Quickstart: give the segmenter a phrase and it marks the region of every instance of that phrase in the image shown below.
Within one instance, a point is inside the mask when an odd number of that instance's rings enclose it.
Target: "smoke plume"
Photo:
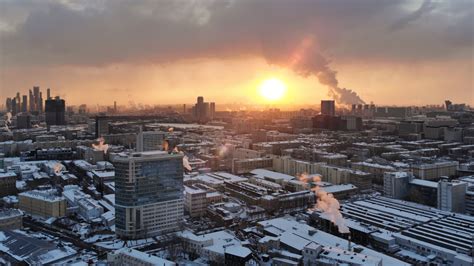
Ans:
[[[53,168],[55,174],[58,175],[64,170],[64,166],[60,163],[56,163]]]
[[[334,99],[339,104],[347,105],[356,104],[363,104],[365,103],[357,93],[349,89],[339,87],[339,83],[337,77],[337,72],[330,67],[329,62],[321,52],[314,40],[315,36],[306,36],[291,54],[289,59],[289,63],[275,61],[277,64],[281,64],[288,67],[297,73],[305,77],[313,76],[317,78],[319,82],[328,87],[328,96]],[[267,56],[267,60],[271,63],[273,62],[274,58]]]
[[[107,154],[108,148],[109,150],[109,145],[104,143],[106,142],[105,141],[103,137],[101,137],[97,139],[98,144],[92,144],[92,146],[95,150],[99,151],[103,151],[105,155],[106,152]]]
[[[11,124],[11,120],[12,114],[9,112],[8,111],[5,115],[5,121],[4,125],[6,130],[9,132],[11,132],[10,128],[9,127]]]
[[[344,234],[346,233],[350,233],[349,229],[346,224],[345,220],[340,212],[340,203],[331,193],[327,193],[325,190],[317,185],[312,190],[315,194],[317,198],[317,202],[314,208],[321,210],[330,220],[333,224],[337,226],[339,232]],[[312,182],[316,183],[321,181],[321,177],[317,175],[311,177],[304,173],[298,177],[298,180],[308,183],[308,182]]]

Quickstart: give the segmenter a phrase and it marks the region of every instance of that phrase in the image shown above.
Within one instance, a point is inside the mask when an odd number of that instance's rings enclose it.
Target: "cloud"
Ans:
[[[401,7],[406,1],[314,1],[310,0],[240,1],[138,1],[133,5],[129,5],[129,1],[50,1],[40,5],[35,1],[8,1],[2,4],[2,16],[6,14],[7,20],[0,23],[10,30],[0,32],[4,65],[27,64],[105,65],[115,63],[132,62],[164,63],[188,58],[262,56],[278,57],[287,60],[297,45],[308,35],[316,36],[317,48],[325,54],[343,49],[351,51],[350,39],[345,39],[353,32],[359,32],[368,47],[376,51],[383,49],[384,44],[377,40],[383,34],[373,25],[385,25],[392,30],[418,25],[411,25],[413,21],[423,19],[422,15],[431,11],[434,5],[429,1],[424,1],[419,9],[413,12]],[[396,53],[387,51],[387,55],[399,56],[411,48],[402,42],[411,43],[411,32],[396,37],[402,43]],[[443,30],[443,25],[434,24],[430,30],[438,32]],[[462,18],[455,18],[451,23],[470,23]],[[430,44],[421,39],[414,41],[422,43],[430,50]],[[443,19],[450,14],[441,12],[437,18]],[[444,42],[440,34],[437,41]],[[346,54],[357,54],[356,50]],[[360,37],[352,38],[358,42]]]
[[[472,53],[472,45],[474,8],[470,0],[450,1],[433,3],[426,1],[413,5],[413,1],[371,0],[352,1],[340,0],[326,1],[304,0],[239,0],[167,1],[139,0],[130,5],[130,1],[120,0],[82,1],[65,0],[57,1],[18,1],[6,0],[0,4],[0,47],[2,67],[27,66],[104,66],[116,64],[165,64],[187,59],[261,57],[269,63],[288,67],[305,76],[314,75],[322,82],[326,81],[338,88],[336,72],[331,66],[331,62],[355,60],[359,62],[380,61],[398,61],[402,62],[438,60],[453,56],[466,57]],[[308,37],[314,41],[298,64],[291,65],[299,47]],[[411,5],[416,6],[415,12],[406,7]],[[356,97],[350,101],[362,101]]]
[[[411,13],[409,13],[402,17],[391,25],[389,28],[392,31],[399,30],[407,26],[412,22],[415,21],[425,14],[429,13],[430,12],[435,8],[435,4],[432,3],[431,0],[424,0],[420,7],[415,11]]]

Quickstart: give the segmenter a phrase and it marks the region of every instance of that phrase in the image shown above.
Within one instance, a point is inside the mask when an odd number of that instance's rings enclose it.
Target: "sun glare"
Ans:
[[[263,81],[260,86],[259,89],[261,96],[267,100],[273,101],[281,99],[284,95],[286,88],[285,84],[280,80],[278,79],[272,78]]]

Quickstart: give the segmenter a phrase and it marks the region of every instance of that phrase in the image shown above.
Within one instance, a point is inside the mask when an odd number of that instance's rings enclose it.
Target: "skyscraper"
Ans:
[[[30,112],[34,112],[35,110],[35,105],[34,96],[32,91],[30,88],[29,93],[29,110]]]
[[[210,105],[210,118],[211,120],[214,119],[215,115],[215,102],[211,102]]]
[[[128,154],[119,154],[112,160],[116,170],[115,184],[116,188],[116,199],[115,203],[116,219],[116,235],[123,239],[137,239],[146,238],[178,230],[183,216],[183,155],[179,153],[170,153],[163,151],[150,151],[148,152],[140,152]]]
[[[324,115],[335,116],[335,101],[333,100],[321,100],[321,114]]]
[[[22,98],[21,108],[21,112],[27,112],[27,106],[28,106],[27,102],[28,100],[27,95],[23,95]]]
[[[45,118],[47,125],[64,125],[66,124],[65,117],[65,101],[57,96],[56,98],[46,100],[46,104],[45,113],[46,113]]]
[[[34,86],[33,89],[34,102],[34,106],[33,111],[38,111],[39,113],[39,107],[40,103],[39,105],[40,96],[39,93],[40,95],[40,90],[39,86]]]
[[[204,98],[200,95],[197,99],[197,103],[195,105],[193,109],[193,113],[194,117],[197,121],[198,122],[203,123],[213,118],[213,114],[215,111],[215,103],[204,102]]]

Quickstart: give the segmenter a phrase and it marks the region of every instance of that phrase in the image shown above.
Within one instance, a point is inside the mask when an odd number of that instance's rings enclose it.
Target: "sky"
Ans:
[[[276,78],[284,82],[287,88],[284,98],[271,104],[318,104],[321,99],[334,99],[340,104],[363,103],[374,103],[378,105],[411,105],[442,104],[445,99],[474,105],[474,0],[423,1],[407,0],[203,0],[135,0],[100,0],[94,1],[52,0],[0,0],[0,101],[19,92],[25,95],[33,85],[52,88],[53,95],[64,97],[68,104],[114,104],[142,103],[147,104],[173,104],[194,102],[197,96],[202,95],[207,100],[219,103],[267,103],[258,93],[259,84],[270,78]]]

